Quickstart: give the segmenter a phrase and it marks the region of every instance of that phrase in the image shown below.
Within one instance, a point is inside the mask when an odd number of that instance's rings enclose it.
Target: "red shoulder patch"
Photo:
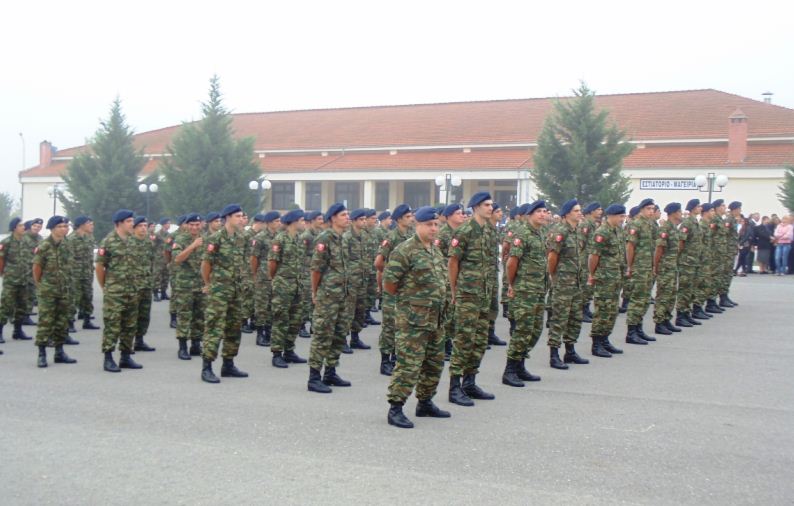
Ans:
[[[435,239],[434,242],[434,244],[437,248],[440,244],[440,240],[439,239]]]
[[[636,229],[632,228],[629,230],[629,234],[632,235],[636,235]]]
[[[384,247],[388,246],[389,245],[389,241],[386,239],[382,241],[381,246]]]
[[[251,241],[253,242],[251,243],[252,247],[255,246],[257,241],[255,239]]]
[[[318,243],[316,246],[317,251],[322,252],[325,250],[325,244],[323,243]]]
[[[589,229],[586,226],[584,229],[583,227],[583,232],[584,234],[588,234]]]
[[[513,236],[513,232],[512,231],[508,231],[507,235],[508,237],[512,237]]]
[[[559,234],[555,237],[555,241],[559,243],[560,242],[562,242],[563,238],[564,237],[560,234]]]
[[[277,252],[281,249],[280,248],[278,244],[273,244],[272,247],[272,251]]]
[[[105,256],[106,252],[105,248],[99,248],[98,253],[99,256]]]
[[[716,224],[712,223],[709,225],[712,229],[716,228]]]
[[[662,232],[661,234],[661,238],[664,239],[668,238],[668,234],[666,232]]]
[[[514,246],[520,246],[521,244],[521,240],[519,238],[515,238],[513,242]]]
[[[596,235],[595,238],[595,242],[600,243],[604,241],[604,237],[600,235]]]
[[[688,228],[686,227],[682,227],[682,232],[684,233],[688,233]]]
[[[459,242],[457,238],[453,238],[450,244],[452,248],[453,247],[457,247],[459,244]]]
[[[726,228],[730,228],[731,224],[730,222],[725,222],[725,226]]]
[[[214,252],[215,250],[215,245],[213,244],[209,244],[207,248],[207,251],[210,252]]]

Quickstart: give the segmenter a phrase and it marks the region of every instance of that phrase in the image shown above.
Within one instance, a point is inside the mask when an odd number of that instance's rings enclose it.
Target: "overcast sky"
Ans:
[[[111,102],[118,94],[130,126],[138,133],[198,118],[211,75],[218,73],[227,106],[234,112],[538,97],[566,95],[583,79],[599,94],[713,88],[761,100],[764,91],[774,92],[773,103],[794,108],[794,1],[717,2],[706,1],[604,2],[401,1],[253,2],[227,0],[203,6],[204,2],[153,1],[119,2],[74,0],[67,2],[10,2],[4,6],[0,27],[0,190],[19,195],[18,172],[23,167],[23,134],[26,167],[38,164],[38,143],[46,138],[62,149],[82,144],[97,130],[99,119],[107,116]]]

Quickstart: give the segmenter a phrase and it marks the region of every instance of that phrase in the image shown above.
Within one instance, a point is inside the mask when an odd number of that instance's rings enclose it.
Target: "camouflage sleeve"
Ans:
[[[0,258],[5,259],[6,255],[6,248],[8,243],[7,239],[0,242]]]
[[[98,248],[96,257],[95,262],[104,266],[107,267],[112,253],[108,247],[107,241],[103,240]]]
[[[384,272],[383,282],[399,285],[409,268],[409,262],[404,252],[404,248],[397,248],[392,253]]]
[[[594,254],[598,255],[599,257],[603,256],[607,249],[609,244],[608,237],[604,233],[599,231],[594,234],[593,242],[592,246]]]
[[[217,253],[219,248],[219,241],[217,236],[213,234],[208,240],[206,248],[202,258],[203,261],[207,261],[209,264],[214,265],[216,261],[217,257]]]
[[[275,261],[279,264],[281,261],[282,251],[283,247],[282,238],[281,236],[277,236],[272,242],[267,258],[268,261]]]
[[[376,255],[381,255],[384,259],[389,258],[390,254],[392,250],[392,246],[391,242],[387,236],[381,242]]]
[[[523,257],[525,248],[529,247],[518,235],[514,235],[510,244],[509,256],[519,258]]]
[[[183,250],[185,246],[182,241],[180,237],[179,239],[173,241],[171,248],[173,252],[177,254],[182,250]]]
[[[660,229],[658,236],[656,239],[655,244],[656,247],[663,246],[661,247],[666,247],[669,234],[666,229]]]
[[[320,236],[316,242],[309,270],[324,273],[327,269],[330,257],[327,241],[325,236]]]
[[[565,240],[565,236],[561,230],[557,229],[553,229],[549,236],[548,247],[548,251],[552,251],[558,253],[560,253]]]
[[[453,234],[453,236],[450,242],[449,251],[449,256],[454,257],[460,260],[463,256],[468,244],[468,238],[466,234],[460,229],[464,227],[459,227]]]
[[[633,224],[628,227],[626,237],[627,241],[636,245],[639,239],[639,226]]]
[[[32,263],[40,265],[43,267],[47,266],[46,265],[46,255],[49,248],[47,243],[43,243],[39,246],[34,249],[34,253]]]

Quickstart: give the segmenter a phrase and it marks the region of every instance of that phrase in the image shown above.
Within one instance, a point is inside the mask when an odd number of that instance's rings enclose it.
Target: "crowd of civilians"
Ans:
[[[737,276],[745,276],[749,273],[784,275],[794,273],[794,252],[791,245],[794,240],[794,215],[785,216],[781,219],[776,214],[761,217],[759,213],[755,213],[742,217],[739,221],[739,242],[740,248],[734,271]],[[758,271],[753,270],[753,266],[756,261],[758,265]]]

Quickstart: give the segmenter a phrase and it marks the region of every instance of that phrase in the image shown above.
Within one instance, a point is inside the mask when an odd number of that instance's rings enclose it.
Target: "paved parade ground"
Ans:
[[[0,359],[0,503],[5,504],[321,504],[783,504],[794,503],[794,347],[794,277],[753,276],[735,279],[731,296],[740,306],[700,326],[644,346],[624,345],[625,317],[621,314],[612,341],[626,352],[609,360],[591,357],[584,324],[579,352],[592,363],[561,371],[549,369],[545,333],[528,363],[529,370],[542,376],[541,382],[514,389],[501,384],[505,347],[488,350],[478,382],[498,398],[469,408],[448,404],[446,370],[435,401],[453,414],[451,419],[415,418],[413,397],[405,411],[417,426],[410,431],[387,426],[386,377],[378,375],[379,355],[376,349],[343,356],[339,373],[354,384],[325,396],[306,392],[307,365],[277,370],[270,365],[270,351],[254,345],[254,335],[245,335],[237,365],[251,374],[248,379],[223,378],[219,386],[200,381],[201,360],[181,361],[176,358],[177,342],[168,326],[167,302],[154,303],[153,326],[146,340],[158,351],[134,355],[145,369],[114,374],[102,372],[101,331],[78,331],[79,346],[66,348],[78,365],[53,364],[38,370],[33,342],[12,341],[8,325]],[[364,341],[375,346],[379,327],[370,327],[361,334]],[[299,338],[297,352],[306,358],[310,340]],[[499,318],[496,333],[507,339],[507,321]]]

